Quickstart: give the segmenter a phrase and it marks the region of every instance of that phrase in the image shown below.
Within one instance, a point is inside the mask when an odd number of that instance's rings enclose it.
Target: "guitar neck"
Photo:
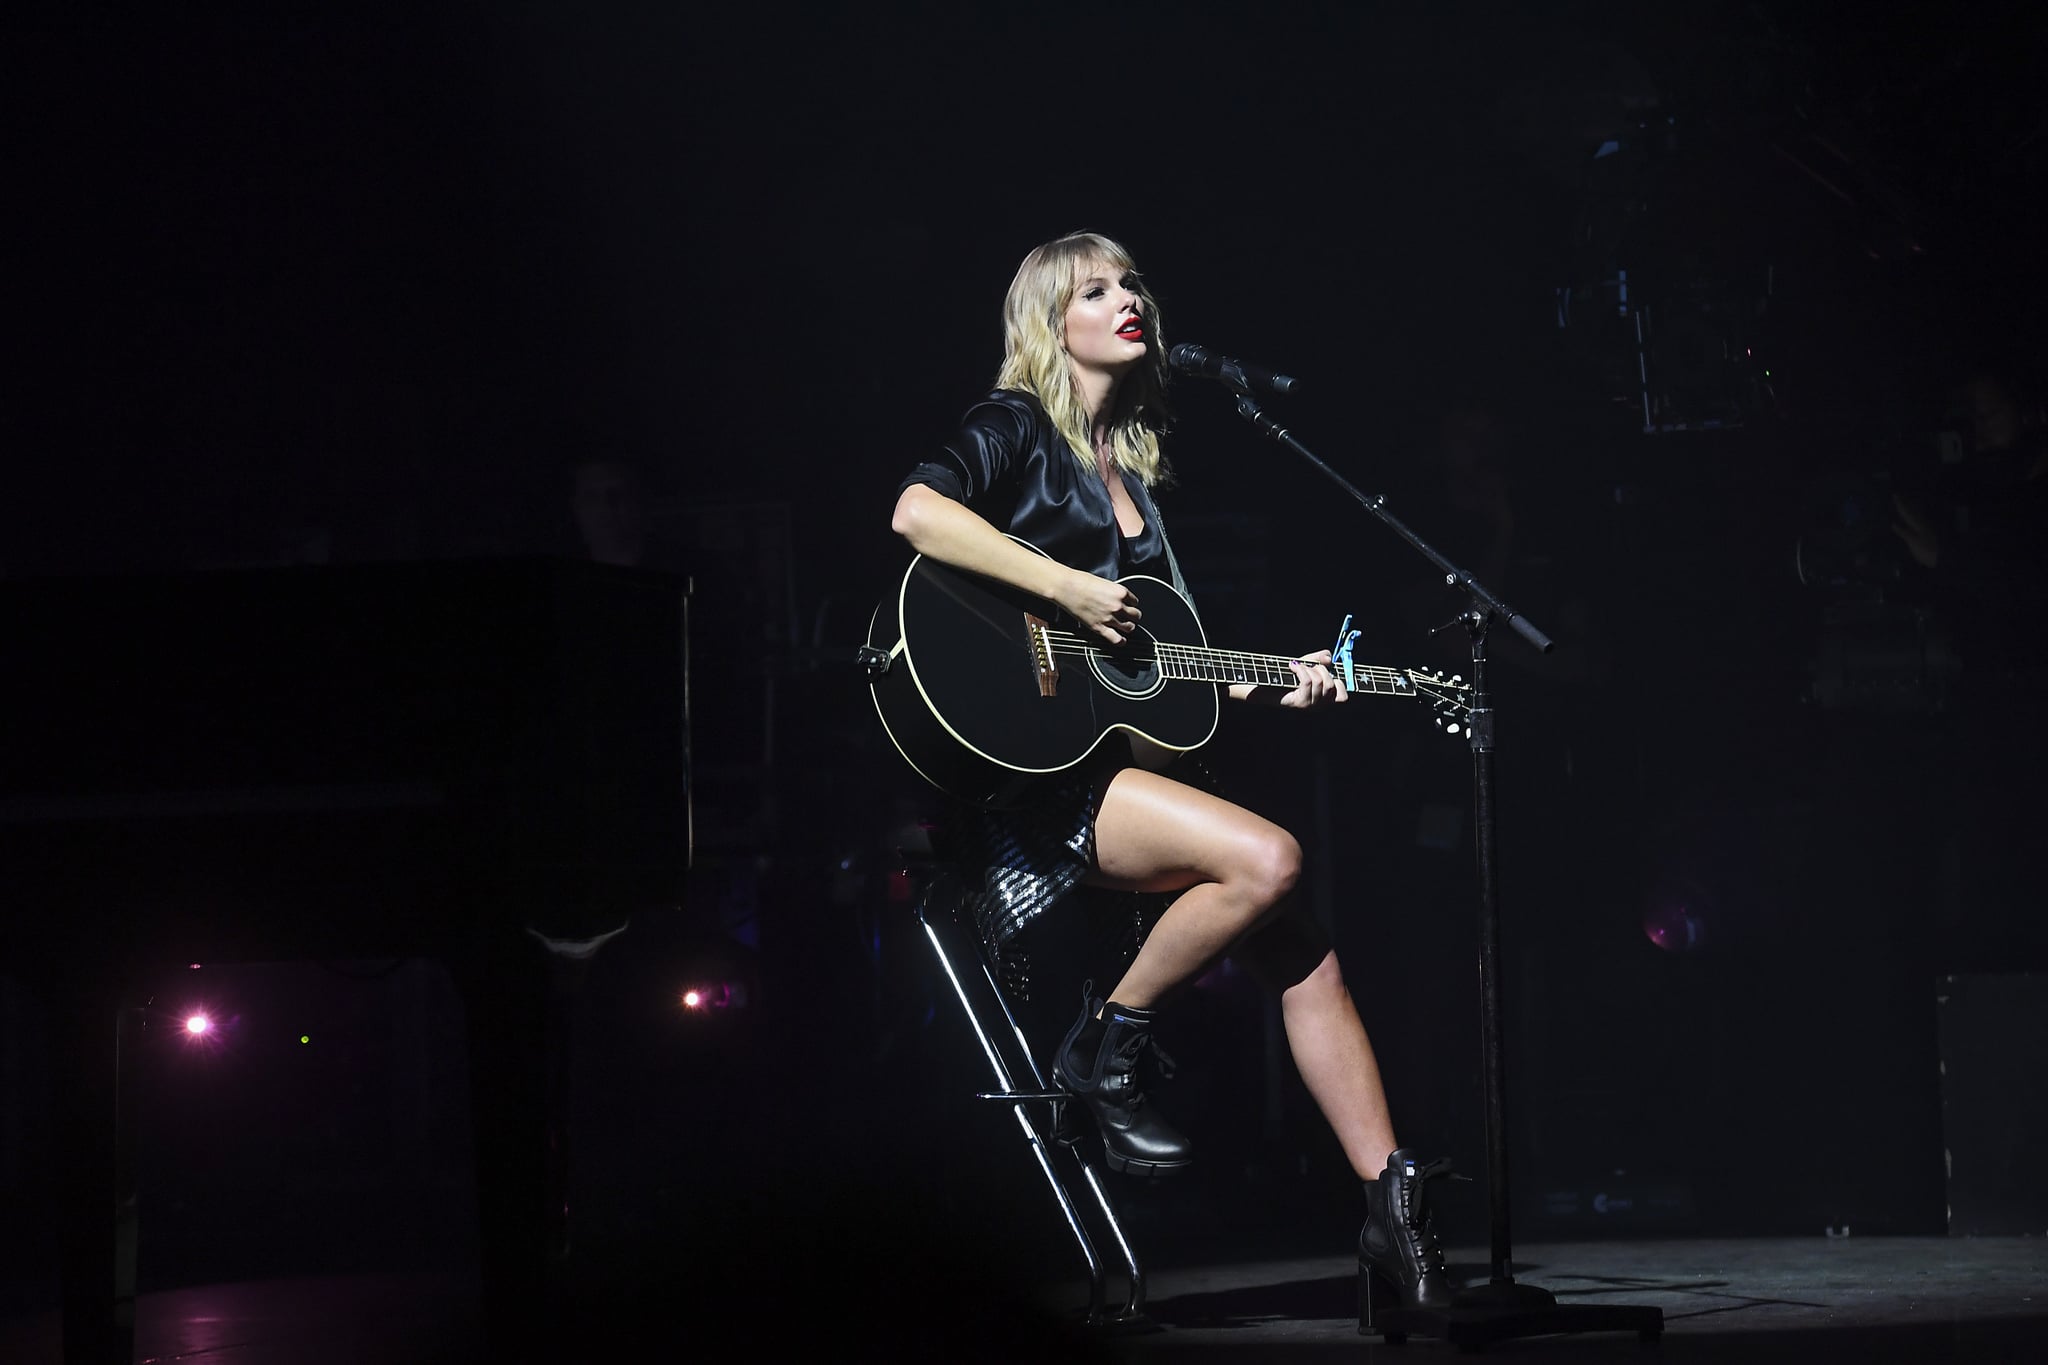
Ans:
[[[1287,656],[1224,650],[1156,641],[1155,654],[1162,673],[1169,678],[1224,683],[1242,683],[1293,688],[1301,682],[1289,665],[1301,661]],[[1355,692],[1407,696],[1414,695],[1414,685],[1403,670],[1386,667],[1354,665]]]

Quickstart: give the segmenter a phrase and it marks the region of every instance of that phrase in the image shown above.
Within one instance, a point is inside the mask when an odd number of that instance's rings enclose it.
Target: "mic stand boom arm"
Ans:
[[[1443,573],[1447,585],[1464,588],[1471,602],[1467,612],[1479,612],[1482,619],[1467,626],[1477,630],[1480,642],[1492,618],[1504,621],[1541,653],[1549,653],[1555,644],[1522,615],[1516,613],[1469,573],[1458,568],[1386,509],[1384,496],[1362,493],[1269,416],[1247,392],[1238,390],[1237,411],[1262,435],[1288,447],[1364,506],[1372,514]],[[1475,647],[1475,669],[1483,658],[1483,648]],[[1475,688],[1482,687],[1483,677],[1476,672],[1472,681]]]
[[[1362,493],[1269,416],[1243,387],[1237,387],[1236,411],[1260,433],[1295,452],[1358,502],[1440,571],[1447,585],[1464,591],[1468,603],[1453,623],[1464,625],[1470,641],[1472,708],[1466,722],[1474,775],[1474,821],[1479,900],[1480,1014],[1491,1235],[1491,1278],[1488,1285],[1461,1294],[1450,1310],[1399,1310],[1386,1316],[1390,1327],[1474,1344],[1503,1337],[1587,1330],[1632,1330],[1651,1340],[1661,1331],[1661,1309],[1628,1305],[1559,1305],[1548,1291],[1515,1283],[1512,1276],[1499,949],[1499,918],[1493,776],[1495,748],[1494,713],[1487,685],[1485,643],[1491,622],[1503,621],[1539,652],[1549,653],[1554,642],[1469,573],[1457,567],[1386,509],[1384,496]]]

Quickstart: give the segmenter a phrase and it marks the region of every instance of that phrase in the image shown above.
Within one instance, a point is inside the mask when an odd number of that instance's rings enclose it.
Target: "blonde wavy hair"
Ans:
[[[1135,292],[1142,301],[1149,343],[1145,360],[1117,383],[1107,420],[1109,455],[1118,467],[1136,474],[1148,488],[1171,482],[1158,439],[1171,420],[1163,398],[1168,371],[1158,307],[1123,245],[1099,234],[1078,231],[1035,248],[1023,260],[1004,298],[1005,353],[995,386],[1034,395],[1082,464],[1093,474],[1098,468],[1089,419],[1077,386],[1065,345],[1064,318],[1085,268],[1100,265],[1135,278]]]

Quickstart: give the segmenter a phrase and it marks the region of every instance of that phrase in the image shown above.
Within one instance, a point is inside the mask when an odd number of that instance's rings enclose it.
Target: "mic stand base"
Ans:
[[[1497,1341],[1555,1334],[1598,1332],[1634,1332],[1644,1344],[1659,1341],[1664,1325],[1662,1310],[1656,1306],[1627,1305],[1559,1304],[1550,1291],[1508,1280],[1497,1280],[1459,1291],[1450,1305],[1439,1309],[1406,1308],[1380,1311],[1370,1332],[1396,1345],[1410,1336],[1443,1339],[1465,1350]]]

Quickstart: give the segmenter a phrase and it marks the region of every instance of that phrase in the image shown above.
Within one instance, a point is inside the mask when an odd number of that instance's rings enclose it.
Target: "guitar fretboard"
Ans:
[[[1301,681],[1288,665],[1302,661],[1283,656],[1224,650],[1154,641],[1155,656],[1162,673],[1168,678],[1226,683],[1242,683],[1293,688]],[[1357,693],[1414,696],[1414,684],[1402,670],[1386,667],[1354,665]]]

